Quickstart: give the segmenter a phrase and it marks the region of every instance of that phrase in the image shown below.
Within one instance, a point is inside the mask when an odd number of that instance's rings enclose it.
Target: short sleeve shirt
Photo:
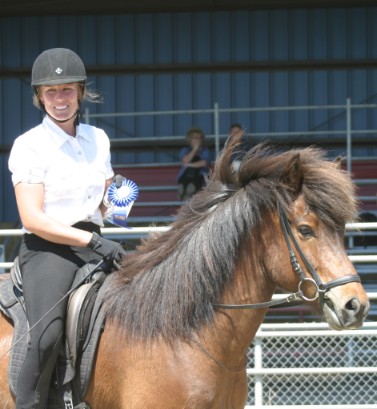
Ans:
[[[103,226],[102,216],[99,207],[103,198],[106,180],[114,175],[111,165],[110,148],[109,138],[102,129],[81,123],[77,128],[77,134],[75,138],[67,134],[48,117],[46,116],[41,124],[18,137],[14,142],[9,159],[9,168],[12,174],[12,180],[14,187],[19,183],[43,183],[45,192],[44,201],[44,211],[50,217],[66,225],[72,225],[80,221],[90,221],[98,225]]]
[[[210,153],[209,149],[205,147],[201,147],[196,155],[200,157],[200,160],[205,160],[207,163],[207,165],[210,163]],[[182,158],[189,153],[192,149],[192,147],[188,146],[183,146],[179,152],[179,158],[182,162]],[[181,166],[177,176],[177,181],[179,178],[184,172],[186,168],[185,166]],[[204,166],[206,167],[201,168],[200,173],[200,174],[204,175],[208,174],[208,166]]]

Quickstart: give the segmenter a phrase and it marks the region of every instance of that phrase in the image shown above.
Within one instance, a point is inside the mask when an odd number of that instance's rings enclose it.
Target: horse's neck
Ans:
[[[217,344],[212,347],[218,349],[217,354],[222,356],[224,363],[227,367],[233,368],[242,365],[249,347],[264,318],[267,308],[249,309],[223,309],[219,308],[217,311],[214,324],[209,330],[212,334],[213,339],[218,340]],[[220,303],[227,304],[253,304],[268,301],[270,300],[274,291],[273,285],[265,281],[263,275],[252,274],[246,269],[239,269],[236,273],[234,279],[227,288]]]

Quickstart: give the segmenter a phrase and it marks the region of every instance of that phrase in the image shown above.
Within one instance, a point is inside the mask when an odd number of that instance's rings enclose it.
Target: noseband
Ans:
[[[294,235],[288,219],[284,211],[280,208],[279,213],[280,222],[285,240],[289,253],[291,266],[300,279],[298,286],[298,291],[289,295],[283,299],[260,303],[252,304],[213,304],[214,308],[233,309],[253,309],[270,307],[300,301],[313,301],[319,299],[322,308],[325,301],[325,293],[332,288],[354,282],[360,283],[362,279],[357,275],[348,275],[323,283],[318,273],[306,257],[299,245]],[[304,295],[302,287],[307,283],[314,285],[315,289],[315,293],[314,297],[308,297]],[[297,259],[294,248],[295,248],[311,277],[306,276]]]

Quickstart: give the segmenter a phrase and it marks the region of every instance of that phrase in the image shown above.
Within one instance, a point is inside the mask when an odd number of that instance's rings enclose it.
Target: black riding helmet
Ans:
[[[44,85],[58,85],[70,83],[80,83],[84,92],[86,78],[87,80],[85,67],[81,59],[76,53],[69,49],[61,48],[53,48],[42,52],[36,59],[32,68],[32,73],[31,84],[34,89],[35,94],[33,99],[34,105],[43,110],[46,114],[50,116],[46,111],[44,106],[41,102],[38,95],[38,87]],[[75,114],[76,118],[76,124],[79,124],[80,108],[80,100],[79,102],[79,108]],[[66,122],[72,118],[67,119],[59,122]]]
[[[78,82],[84,82],[87,80],[85,67],[80,57],[74,52],[68,49],[62,48],[54,48],[42,52],[36,59],[32,68],[32,79],[31,84],[34,88],[41,85],[55,85]]]

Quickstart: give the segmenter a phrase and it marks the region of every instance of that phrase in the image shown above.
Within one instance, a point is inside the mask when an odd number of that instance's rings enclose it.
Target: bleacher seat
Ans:
[[[351,173],[354,180],[357,186],[356,192],[359,198],[361,211],[377,211],[377,201],[376,203],[377,195],[377,159],[356,159],[352,160],[351,167]]]
[[[130,222],[134,218],[139,221],[143,220],[157,223],[161,220],[173,220],[175,215],[182,204],[177,198],[177,183],[176,178],[180,168],[180,163],[153,163],[155,164],[113,166],[115,171],[132,180],[139,186],[140,192],[138,200],[135,203],[130,215]],[[352,161],[352,176],[357,186],[357,194],[361,204],[360,208],[361,212],[370,211],[377,213],[377,204],[376,200],[377,186],[377,160],[356,159]]]
[[[170,163],[166,164],[151,164],[123,166],[114,166],[114,171],[134,181],[139,186],[139,198],[134,204],[129,217],[130,223],[134,219],[140,222],[143,220],[146,222],[159,223],[163,220],[167,222],[173,220],[177,211],[183,203],[177,199],[177,185],[176,178],[180,168],[180,163]]]

